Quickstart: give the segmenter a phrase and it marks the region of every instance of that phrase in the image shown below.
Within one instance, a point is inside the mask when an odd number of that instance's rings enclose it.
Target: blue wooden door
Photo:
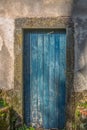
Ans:
[[[27,31],[28,30],[24,31],[24,36],[23,53],[24,51],[23,58],[23,65],[24,91],[24,120],[27,125],[31,124],[36,127],[41,127],[46,129],[53,128],[57,128],[61,129],[64,128],[65,124],[65,120],[66,116],[65,117],[66,97],[66,84],[65,86],[66,80],[65,72],[66,70],[66,32],[63,30],[41,30]]]

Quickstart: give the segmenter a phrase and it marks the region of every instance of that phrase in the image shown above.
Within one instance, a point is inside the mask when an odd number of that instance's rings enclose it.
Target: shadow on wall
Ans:
[[[84,12],[84,16],[86,12],[85,10],[85,6],[86,3],[87,5],[87,2],[85,2],[85,4],[84,3],[80,0],[73,0],[71,15],[72,18],[74,23],[74,33],[73,31],[74,35],[74,76],[73,74],[74,78],[73,76],[74,81],[73,90],[75,92],[81,92],[87,90],[87,79],[86,81],[87,77],[87,19],[83,17],[82,13],[83,14]]]
[[[73,17],[74,25],[74,86],[73,88],[75,92],[81,92],[87,90],[87,19],[82,16],[84,16],[86,12],[85,8],[87,4],[87,2],[86,0],[84,4],[82,0],[73,0],[73,5],[71,15]]]
[[[82,101],[85,102],[87,101],[87,19],[85,19],[82,17],[82,13],[81,8],[82,10],[86,7],[81,7],[77,9],[77,8],[79,4],[80,1],[81,3],[81,0],[73,0],[72,10],[71,12],[71,16],[73,20],[74,24],[74,33],[73,31],[74,35],[73,37],[74,39],[74,46],[73,51],[74,53],[71,52],[71,57],[73,57],[74,61],[73,61],[74,63],[72,69],[73,69],[73,73],[72,73],[68,76],[71,77],[70,89],[68,89],[67,96],[67,110],[69,110],[65,113],[67,113],[67,121],[68,119],[67,127],[70,127],[68,126],[73,127],[75,127],[72,129],[78,129],[76,125],[76,108],[78,107],[78,103],[82,103]],[[71,126],[70,126],[70,122],[72,121]],[[71,61],[70,63],[72,63],[72,61],[73,60],[68,60]],[[76,12],[77,10],[78,14]],[[79,126],[80,128],[80,123]],[[79,13],[79,17],[78,15]],[[80,17],[81,15],[81,19]]]
[[[75,74],[74,81],[75,79],[74,83],[75,87],[74,85],[76,92],[81,92],[87,90],[87,33],[86,35],[87,27],[86,27],[87,25],[84,23],[85,22],[78,19],[78,22],[80,22],[78,26],[79,29],[80,27],[80,30],[78,29],[79,30],[77,36],[76,47],[75,52],[76,50],[76,59],[75,70]],[[84,26],[82,25],[85,24]]]

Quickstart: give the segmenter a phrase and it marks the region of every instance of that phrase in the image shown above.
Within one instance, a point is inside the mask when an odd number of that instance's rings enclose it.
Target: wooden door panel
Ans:
[[[55,128],[63,128],[65,125],[65,112],[66,102],[65,104],[66,98],[66,84],[65,86],[66,80],[65,72],[66,68],[66,35],[65,31],[59,31],[53,30],[51,34],[49,30],[39,31],[37,30],[35,31],[25,31],[24,36],[24,44],[23,48],[24,52],[23,60],[24,64],[23,68],[24,76],[23,74],[24,80],[24,119],[26,124],[29,125],[31,124],[35,126],[35,127],[39,127],[48,129]]]

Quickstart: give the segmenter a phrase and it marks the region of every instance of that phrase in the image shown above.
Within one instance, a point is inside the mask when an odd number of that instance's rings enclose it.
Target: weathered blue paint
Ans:
[[[56,119],[57,129],[59,126],[59,121],[58,123],[59,117],[59,96],[58,98],[59,94],[59,80],[60,74],[59,76],[60,68],[59,61],[60,57],[59,59],[60,54],[59,56],[60,52],[59,46],[60,40],[59,42],[60,38],[60,34],[55,34],[55,88],[56,86],[55,94],[56,98],[55,96],[56,106]]]
[[[23,78],[24,78],[23,82],[24,90],[23,89],[24,93],[24,97],[23,95],[24,99],[24,120],[27,125],[30,125],[30,115],[29,117],[30,113],[30,67],[29,69],[30,63],[30,59],[27,60],[27,58],[30,58],[30,48],[29,43],[30,37],[29,33],[26,32],[24,36],[24,42],[27,44],[24,44],[23,51],[23,62],[26,64],[23,64],[23,73],[24,71],[23,75],[24,74]]]
[[[50,46],[49,46],[48,42],[49,44],[49,38],[47,34],[44,34],[44,75],[43,73],[44,77],[44,81],[43,79],[44,83],[43,82],[44,87],[44,91],[43,89],[44,93],[44,121],[43,119],[44,124],[43,122],[44,127],[49,128],[49,51],[48,51]]]
[[[51,128],[55,128],[56,126],[55,127],[56,120],[55,119],[56,115],[55,110],[56,106],[54,105],[56,105],[55,100],[55,34],[50,34],[49,37],[50,38],[49,41],[50,46],[49,51],[49,117],[50,121],[49,126]]]
[[[41,31],[35,30],[37,31],[25,31],[24,34],[24,59],[24,65],[23,67],[24,75],[24,119],[26,124],[29,125],[31,122],[34,126],[38,127],[49,128],[64,128],[65,124],[65,120],[66,94],[66,88],[65,84],[66,80],[65,74],[66,66],[66,35],[65,31],[47,30]]]
[[[43,123],[43,89],[44,91],[43,84],[43,34],[38,34],[38,76],[37,74],[38,78],[38,81],[37,79],[38,85],[38,89],[37,87],[38,91],[38,125],[42,127]]]
[[[60,53],[60,79],[59,83],[60,81],[59,88],[59,128],[61,128],[61,126],[64,127],[65,121],[65,100],[66,102],[65,97],[65,80],[66,82],[65,77],[65,72],[66,66],[65,62],[66,54],[64,50],[66,50],[66,46],[65,42],[66,40],[65,39],[65,35],[63,34],[61,35],[60,36],[60,49],[59,47]]]
[[[38,58],[37,60],[38,56],[38,46],[37,42],[38,44],[37,34],[35,33],[30,33],[30,43],[29,41],[30,45],[30,66],[29,64],[30,68],[30,122],[32,123],[33,121],[34,125],[37,121],[37,115],[38,117],[37,112],[38,107],[37,109],[38,98],[38,94],[37,96],[38,92],[37,88],[38,84],[37,80],[38,76],[37,78],[38,70],[37,66]],[[32,99],[32,103],[31,101]]]

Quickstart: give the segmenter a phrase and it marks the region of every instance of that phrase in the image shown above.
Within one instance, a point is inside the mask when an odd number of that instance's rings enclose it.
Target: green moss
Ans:
[[[1,98],[0,101],[0,130],[7,130],[9,126],[9,108],[7,103],[6,102],[6,101]]]
[[[8,109],[5,111],[3,111],[3,108],[1,112],[0,110],[0,130],[7,130],[9,126],[9,113]]]
[[[85,108],[87,108],[87,101],[85,102],[83,102],[79,103],[79,106]]]
[[[5,100],[1,99],[0,100],[0,108],[8,106],[8,105]]]
[[[35,128],[31,127],[28,128],[26,125],[23,125],[22,127],[15,129],[18,130],[35,130]]]
[[[80,116],[80,112],[77,108],[75,112],[75,117],[77,120]]]

